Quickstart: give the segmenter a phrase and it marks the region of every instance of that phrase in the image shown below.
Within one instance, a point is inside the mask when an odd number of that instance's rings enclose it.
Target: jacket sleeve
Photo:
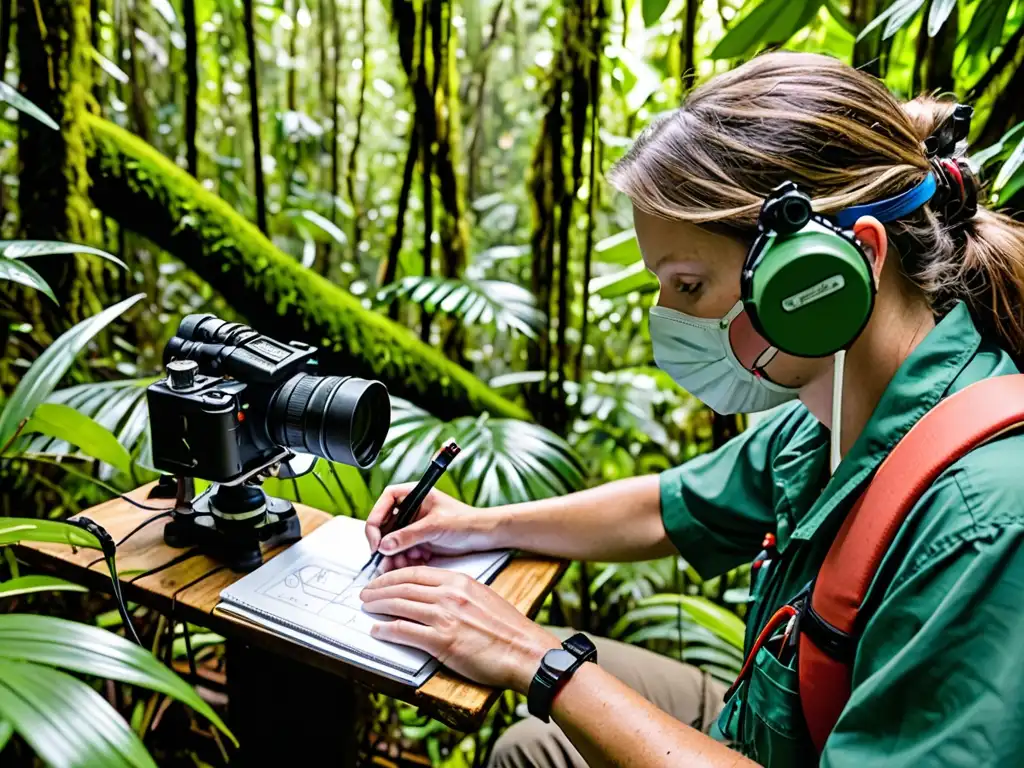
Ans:
[[[987,766],[1019,764],[1024,749],[1024,536],[1024,492],[1004,486],[985,494],[984,508],[971,508],[960,481],[954,478],[932,493],[929,505],[915,512],[915,527],[945,528],[943,521],[958,518],[967,523],[938,537],[916,536],[928,545],[910,548],[882,602],[865,627],[854,666],[852,695],[823,751],[821,765],[836,768],[887,768],[891,766]]]
[[[735,437],[716,450],[699,456],[661,474],[660,485],[662,521],[669,537],[685,559],[707,580],[756,557],[765,533],[776,528],[773,500],[772,460],[796,409],[787,407]]]

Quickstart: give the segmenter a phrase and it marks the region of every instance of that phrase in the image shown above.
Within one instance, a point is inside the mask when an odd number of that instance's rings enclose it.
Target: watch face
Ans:
[[[576,661],[576,657],[569,652],[563,649],[556,649],[548,652],[544,657],[544,664],[556,673],[560,673],[569,669]]]

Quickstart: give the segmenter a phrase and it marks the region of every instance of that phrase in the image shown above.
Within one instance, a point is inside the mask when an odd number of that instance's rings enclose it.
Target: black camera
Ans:
[[[246,568],[260,564],[259,545],[283,543],[300,536],[298,520],[290,503],[265,496],[257,483],[287,467],[297,451],[365,469],[375,462],[390,426],[390,399],[383,383],[354,377],[317,375],[316,348],[300,342],[281,343],[244,325],[204,314],[186,316],[165,349],[164,360],[169,375],[147,389],[154,467],[177,478],[175,511],[165,531],[165,540],[174,547],[206,543],[235,564]],[[191,489],[196,477],[216,484],[193,500]]]

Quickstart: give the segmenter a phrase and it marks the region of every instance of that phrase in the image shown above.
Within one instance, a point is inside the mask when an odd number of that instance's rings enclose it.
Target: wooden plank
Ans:
[[[117,564],[125,599],[206,627],[229,638],[237,638],[394,697],[416,704],[429,714],[460,730],[476,730],[501,692],[471,682],[443,668],[418,689],[378,675],[366,669],[326,655],[217,609],[220,591],[244,576],[193,550],[174,549],[163,542],[163,519],[154,519],[160,512],[139,509],[118,498],[81,513],[104,527],[117,542],[147,520],[153,520],[118,547]],[[496,576],[491,586],[524,614],[533,616],[568,565],[563,561],[532,556],[517,556]],[[111,582],[105,565],[95,550],[76,550],[61,544],[29,543],[18,546],[19,555],[32,563],[95,590],[109,592]],[[296,503],[304,536],[330,519],[330,514]],[[171,499],[147,499],[152,483],[126,495],[151,507],[170,507]],[[284,549],[280,548],[264,554],[267,561]]]

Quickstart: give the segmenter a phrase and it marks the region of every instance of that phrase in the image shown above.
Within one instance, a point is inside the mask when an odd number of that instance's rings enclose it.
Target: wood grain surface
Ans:
[[[278,654],[295,658],[332,674],[419,706],[424,712],[459,730],[476,730],[501,691],[475,684],[441,667],[419,690],[318,652],[217,609],[220,591],[243,576],[195,550],[175,549],[163,543],[164,518],[155,519],[161,512],[140,509],[116,498],[81,513],[104,527],[117,542],[146,521],[153,520],[118,546],[116,562],[125,599],[150,607],[178,621],[189,621],[228,637],[236,637]],[[518,556],[512,559],[492,581],[491,586],[524,614],[533,616],[568,565],[563,561],[533,556]],[[41,568],[98,591],[110,592],[109,574],[98,552],[59,544],[29,543],[17,547],[19,556]],[[301,504],[295,504],[305,536],[331,518],[328,514]],[[144,486],[126,495],[152,507],[170,508],[172,500],[147,498],[153,485]],[[263,553],[266,561],[284,549],[279,548]]]

